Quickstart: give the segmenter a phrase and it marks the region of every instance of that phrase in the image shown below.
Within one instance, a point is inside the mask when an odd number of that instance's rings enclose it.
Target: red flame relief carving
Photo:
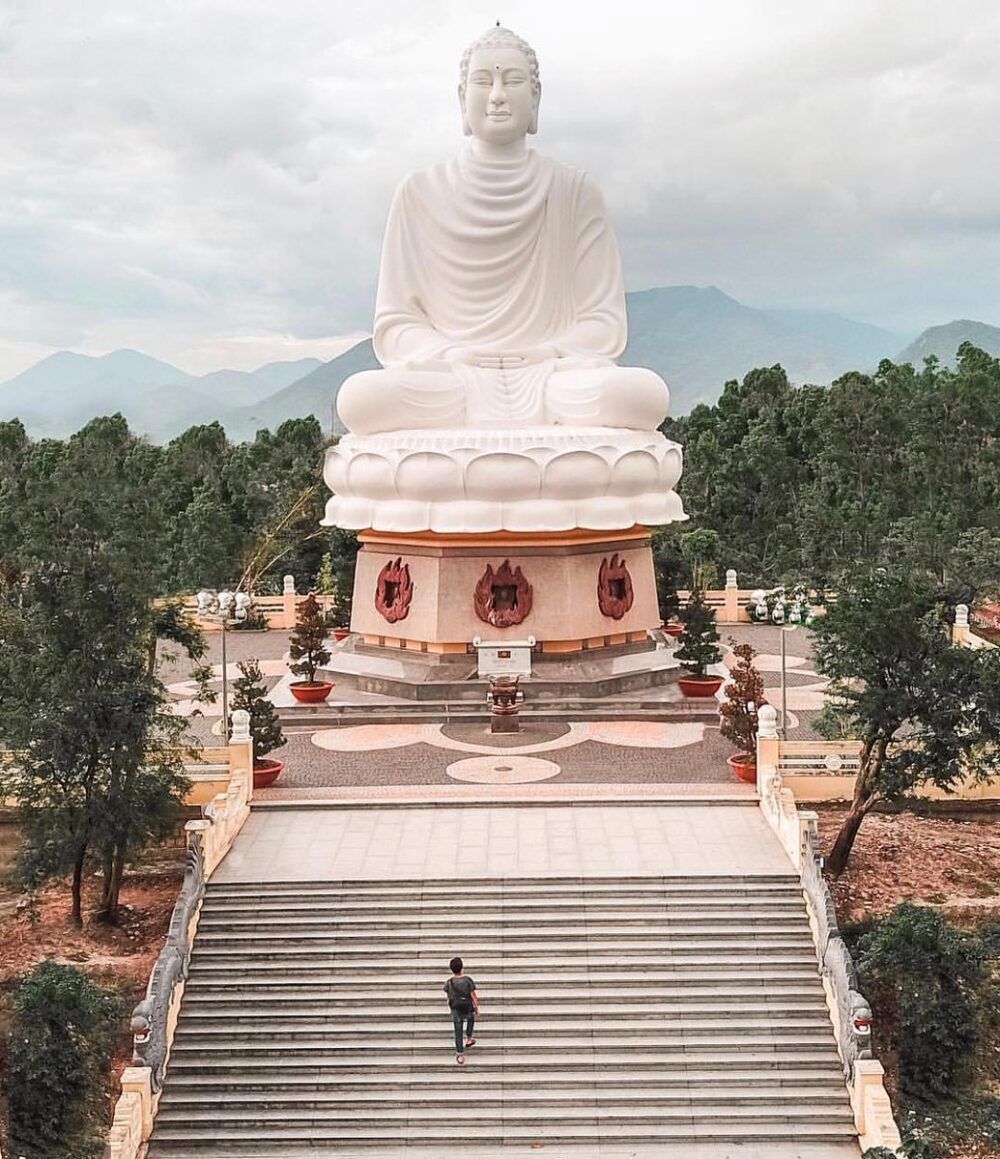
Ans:
[[[624,558],[619,558],[617,553],[612,556],[610,562],[605,556],[600,566],[598,578],[598,604],[602,614],[619,621],[632,607],[634,600],[633,583]]]
[[[376,609],[391,624],[406,618],[413,597],[413,584],[410,576],[408,564],[403,564],[400,557],[385,564],[378,575],[374,600]]]
[[[511,569],[509,560],[505,560],[495,572],[490,564],[476,585],[474,596],[475,611],[479,619],[498,628],[505,628],[519,624],[524,621],[530,612],[532,604],[532,587],[523,575],[520,566]]]

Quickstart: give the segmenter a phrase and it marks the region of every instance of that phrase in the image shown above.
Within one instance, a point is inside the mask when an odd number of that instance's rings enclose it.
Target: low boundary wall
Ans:
[[[232,713],[233,734],[230,746],[203,751],[215,776],[223,757],[227,768],[226,787],[202,807],[202,818],[186,823],[187,846],[185,875],[163,947],[151,971],[145,998],[136,1006],[131,1023],[134,1047],[132,1064],[124,1070],[104,1159],[137,1159],[144,1154],[152,1129],[189,968],[191,946],[198,924],[206,884],[225,856],[249,815],[253,789],[253,746],[249,731],[250,717],[244,710]]]
[[[798,809],[795,796],[781,771],[782,759],[795,759],[802,751],[780,740],[777,729],[777,712],[771,705],[760,708],[757,759],[757,780],[761,811],[776,834],[795,870],[800,874],[824,986],[862,1150],[881,1146],[895,1152],[902,1144],[884,1082],[884,1068],[871,1054],[871,1010],[859,990],[853,961],[839,930],[833,901],[822,874],[816,813]]]

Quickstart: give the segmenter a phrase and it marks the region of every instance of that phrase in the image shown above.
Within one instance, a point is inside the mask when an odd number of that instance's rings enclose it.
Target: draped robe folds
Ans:
[[[585,379],[556,372],[609,367],[624,348],[627,336],[624,290],[617,243],[598,189],[583,172],[532,152],[512,160],[482,160],[466,149],[455,159],[410,175],[395,194],[384,238],[374,328],[374,349],[379,362],[392,373],[393,388],[380,405],[399,408],[399,426],[514,428],[549,422],[584,422],[600,408],[597,391],[587,391]],[[529,353],[528,364],[494,370],[451,360],[463,348],[505,354]],[[531,350],[549,347],[541,359]],[[557,389],[561,378],[569,389]]]

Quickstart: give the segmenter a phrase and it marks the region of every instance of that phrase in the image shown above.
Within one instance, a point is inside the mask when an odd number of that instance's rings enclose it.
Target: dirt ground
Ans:
[[[896,815],[870,815],[862,825],[846,873],[829,883],[841,922],[854,922],[883,915],[903,900],[944,907],[949,919],[963,925],[977,925],[986,920],[1000,918],[1000,812],[977,811],[966,816],[918,815],[903,813]],[[820,807],[819,828],[823,849],[829,849],[844,817],[843,807]]]
[[[7,1040],[11,998],[19,977],[49,957],[87,971],[96,983],[120,991],[127,1012],[142,998],[152,966],[163,945],[183,875],[185,853],[180,843],[169,843],[150,855],[141,873],[127,874],[122,889],[122,920],[116,928],[98,924],[89,918],[99,902],[101,882],[93,876],[86,881],[84,903],[85,924],[78,930],[70,922],[70,897],[68,883],[49,886],[35,894],[32,902],[24,896],[13,912],[0,918],[0,1039]],[[131,1059],[132,1045],[126,1018],[123,1022],[108,1087],[108,1115],[117,1096],[119,1075]],[[0,1104],[0,1128],[6,1137],[6,1106]]]
[[[940,907],[950,921],[971,930],[988,921],[1000,921],[1000,811],[978,810],[956,815],[928,814],[870,815],[863,824],[845,874],[829,882],[841,924],[882,916],[902,901]],[[1000,1042],[993,1027],[976,1056],[979,1093],[1000,1096]],[[948,1152],[950,1159],[1000,1159],[1000,1149],[968,1138]],[[819,807],[822,848],[829,849],[843,820],[844,807]],[[884,1051],[879,1053],[887,1068],[887,1086],[895,1092],[894,1059]],[[959,1109],[955,1105],[948,1118]]]

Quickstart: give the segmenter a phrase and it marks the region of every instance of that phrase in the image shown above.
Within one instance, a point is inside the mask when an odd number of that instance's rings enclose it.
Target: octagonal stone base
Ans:
[[[434,653],[466,653],[477,636],[486,641],[535,637],[539,648],[545,653],[570,653],[645,641],[647,630],[658,626],[659,618],[649,534],[645,527],[636,526],[627,531],[599,532],[579,530],[552,534],[519,534],[499,532],[482,535],[403,534],[365,530],[357,559],[351,627],[367,645]],[[476,612],[476,590],[490,566],[495,574],[507,560],[513,573],[519,568],[530,589],[530,609],[524,618],[503,628],[482,620]],[[616,555],[625,564],[631,584],[632,604],[618,620],[602,612],[599,601],[601,565]],[[380,572],[396,576],[405,567],[412,589],[405,615],[390,622],[378,608],[386,605],[384,577],[378,599]],[[398,601],[390,614],[398,615]]]

